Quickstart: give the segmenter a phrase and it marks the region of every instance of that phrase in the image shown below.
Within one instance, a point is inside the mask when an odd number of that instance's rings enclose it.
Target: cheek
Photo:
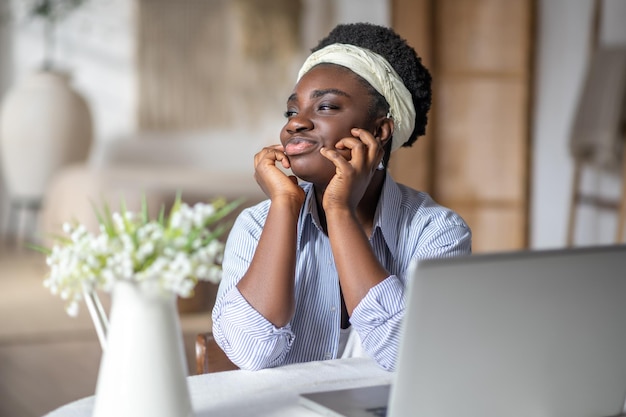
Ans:
[[[289,138],[289,136],[287,132],[286,133],[286,128],[287,124],[285,124],[280,131],[279,136],[280,141],[283,146],[285,145]]]
[[[331,149],[335,149],[338,142],[343,138],[352,137],[351,133],[351,129],[356,126],[352,123],[343,123],[339,125],[337,124],[331,126],[319,124],[317,127],[317,133],[322,139],[323,137],[324,146]],[[337,149],[338,151],[343,152],[344,150]]]

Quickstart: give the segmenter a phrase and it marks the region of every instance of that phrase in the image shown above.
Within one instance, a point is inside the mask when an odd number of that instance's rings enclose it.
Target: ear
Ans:
[[[394,130],[394,122],[392,118],[388,117],[382,117],[379,121],[377,127],[375,137],[380,140],[384,147],[388,141],[392,138]]]

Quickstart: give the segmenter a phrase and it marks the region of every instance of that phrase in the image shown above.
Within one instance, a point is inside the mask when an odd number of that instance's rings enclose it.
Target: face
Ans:
[[[287,102],[287,122],[281,131],[280,138],[290,162],[292,172],[303,180],[325,186],[335,174],[335,165],[320,154],[320,147],[333,148],[340,139],[352,136],[350,132],[352,128],[358,127],[374,132],[375,122],[370,116],[369,107],[372,99],[367,89],[352,71],[340,66],[331,64],[320,64],[309,71],[301,78]],[[350,159],[350,151],[342,150],[342,154],[346,159]]]

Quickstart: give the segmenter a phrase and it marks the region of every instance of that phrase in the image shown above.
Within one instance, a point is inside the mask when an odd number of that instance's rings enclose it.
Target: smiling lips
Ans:
[[[317,143],[309,140],[303,139],[292,139],[285,145],[284,149],[286,156],[295,156],[305,154],[313,151],[317,147]]]

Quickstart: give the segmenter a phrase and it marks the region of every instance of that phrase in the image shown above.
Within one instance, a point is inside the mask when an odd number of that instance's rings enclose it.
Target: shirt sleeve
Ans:
[[[237,287],[233,287],[217,302],[213,312],[213,334],[216,341],[232,362],[242,369],[255,370],[282,365],[294,339],[294,335],[289,325],[279,328],[274,326],[251,306],[240,293]]]
[[[404,290],[405,286],[401,279],[393,274],[382,282],[370,289],[366,296],[360,302],[354,310],[350,320],[351,324],[359,335],[363,348],[382,368],[390,371],[394,370],[400,339],[402,318],[405,308]]]
[[[358,333],[364,350],[383,368],[390,371],[394,371],[400,342],[402,321],[404,316],[406,302],[405,298],[406,276],[399,277],[395,275],[391,275],[382,282],[371,288],[354,310],[350,320],[355,329]],[[421,235],[426,237],[417,246],[411,259],[440,258],[471,254],[471,230],[463,223],[454,223],[445,225],[435,222],[430,224],[430,230],[426,230]]]
[[[471,254],[472,237],[470,228],[454,213],[448,212],[443,219],[434,218],[424,230],[419,241],[415,257],[419,259],[442,258],[466,255]]]
[[[244,274],[249,266],[255,251],[265,219],[266,207],[262,204],[251,209],[244,210],[237,219],[230,232],[226,244],[222,267],[223,273],[212,314],[214,338],[232,362],[242,369],[255,370],[282,365],[293,343],[294,335],[289,325],[281,328],[276,327],[251,306],[239,291],[236,285]]]

